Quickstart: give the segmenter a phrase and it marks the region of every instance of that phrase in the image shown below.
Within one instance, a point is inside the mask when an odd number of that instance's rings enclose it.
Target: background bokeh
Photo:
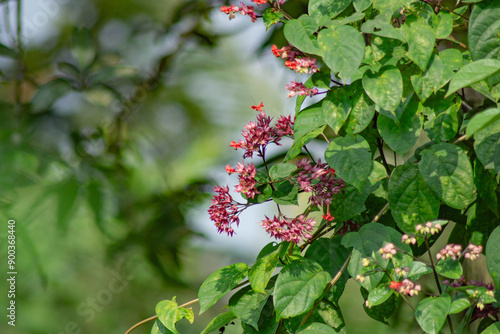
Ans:
[[[0,218],[1,271],[6,274],[7,219],[16,219],[17,252],[16,327],[7,326],[5,318],[0,323],[0,333],[122,333],[135,323],[154,314],[154,307],[158,301],[176,296],[179,305],[196,297],[197,288],[211,272],[230,263],[243,262],[252,263],[262,246],[271,241],[257,223],[269,207],[246,212],[234,238],[218,234],[206,215],[212,185],[236,183],[224,171],[224,166],[241,160],[240,154],[229,147],[229,141],[239,139],[241,127],[256,116],[250,106],[264,101],[267,114],[275,117],[294,112],[294,102],[286,98],[285,84],[296,77],[271,55],[270,44],[284,44],[279,32],[240,16],[231,22],[217,9],[226,2],[211,0],[171,0],[149,1],[127,0],[13,0],[0,2]],[[357,285],[351,282],[340,303],[349,329],[354,333],[411,333],[411,312],[403,307],[391,329],[368,318],[362,310],[362,301]],[[178,324],[181,333],[198,333],[224,304],[218,304],[213,311],[196,318],[194,326],[183,321]],[[304,11],[306,1],[294,0],[286,4],[287,11],[294,16]],[[0,300],[2,308],[8,304],[6,282],[2,278]],[[133,333],[150,333],[149,324],[138,329]],[[241,333],[234,325],[225,333]]]

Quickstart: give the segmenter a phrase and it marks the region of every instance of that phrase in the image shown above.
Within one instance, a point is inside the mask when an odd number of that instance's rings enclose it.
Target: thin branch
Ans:
[[[380,155],[382,159],[383,164],[386,170],[388,175],[392,174],[391,173],[391,171],[387,162],[385,156],[383,149],[383,144],[380,138],[377,138],[377,146],[380,153]]]
[[[387,202],[384,206],[374,217],[370,223],[374,223],[377,222],[380,218],[386,211],[389,207],[389,202]]]

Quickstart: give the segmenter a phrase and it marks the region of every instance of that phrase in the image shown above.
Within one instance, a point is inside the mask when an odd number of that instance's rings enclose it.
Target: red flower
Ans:
[[[245,147],[244,142],[240,140],[238,143],[234,141],[231,141],[230,146],[234,148],[235,150],[239,148],[243,148]]]
[[[400,282],[391,281],[389,288],[390,289],[398,290],[401,287],[402,283]]]
[[[251,106],[251,108],[260,112],[261,110],[262,112],[262,107],[264,107],[264,105],[262,101],[258,106]]]
[[[235,172],[235,169],[230,166],[231,165],[226,165],[225,169],[228,174],[231,174]]]
[[[264,4],[268,1],[266,0],[253,0],[251,1],[259,5],[260,6],[262,4]]]

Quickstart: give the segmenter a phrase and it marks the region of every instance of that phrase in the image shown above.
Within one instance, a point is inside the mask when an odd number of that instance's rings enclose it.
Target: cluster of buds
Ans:
[[[239,140],[239,142],[232,141],[229,145],[235,149],[243,149],[246,151],[243,158],[252,157],[254,152],[258,152],[262,156],[264,153],[265,149],[270,142],[279,145],[279,142],[283,136],[293,135],[293,131],[292,126],[294,123],[291,116],[280,116],[280,117],[275,127],[271,126],[272,118],[266,115],[263,109],[264,104],[262,102],[257,106],[252,106],[252,109],[259,111],[256,122],[249,122],[245,127],[242,133],[244,140]]]
[[[383,247],[379,249],[379,254],[381,254],[384,259],[387,260],[391,259],[397,252],[395,245],[392,243],[386,243]]]
[[[228,6],[223,6],[220,8],[221,12],[222,12],[229,15],[229,19],[231,20],[235,17],[235,13],[239,13],[242,15],[248,15],[251,19],[252,23],[257,21],[257,17],[253,6],[246,6],[245,4],[241,3],[240,2],[240,7],[234,5]]]
[[[418,292],[422,291],[421,290],[421,286],[418,284],[416,284],[408,279],[404,279],[402,282],[391,281],[389,288],[397,291],[401,294],[407,295],[411,297],[411,296],[418,295]]]
[[[409,245],[410,244],[416,245],[417,240],[415,236],[410,236],[406,234],[403,234],[402,238],[402,242]]]
[[[288,98],[292,97],[296,95],[303,96],[307,96],[311,97],[318,94],[319,92],[317,88],[306,88],[304,84],[293,81],[290,84],[285,86],[286,89],[289,90]]]
[[[395,274],[400,277],[404,277],[407,276],[410,270],[409,267],[396,267],[394,270]]]
[[[477,245],[471,244],[469,244],[465,250],[463,255],[466,259],[470,259],[472,261],[477,259],[482,252],[483,248],[481,245],[475,246]]]
[[[309,232],[311,232],[316,223],[313,218],[308,218],[303,215],[298,216],[298,217],[291,219],[284,217],[274,217],[272,220],[267,217],[260,224],[264,229],[274,237],[278,239],[297,244],[304,239],[307,240],[313,237]]]
[[[280,57],[285,60],[285,66],[301,74],[306,73],[306,74],[315,73],[318,71],[318,68],[315,64],[317,59],[305,56],[302,52],[295,48],[290,46],[286,46],[278,49],[276,45],[273,45],[271,51],[276,57]]]
[[[423,225],[419,223],[416,227],[416,233],[424,236],[427,235],[433,235],[440,232],[442,229],[442,227],[440,223],[427,222]]]
[[[233,200],[229,193],[229,189],[227,186],[225,187],[216,186],[214,189],[215,193],[216,193],[212,200],[212,204],[208,210],[209,215],[211,220],[214,221],[218,231],[220,233],[224,232],[231,236],[234,234],[234,229],[232,228],[232,224],[239,225],[239,204]]]
[[[436,256],[437,260],[446,259],[446,258],[450,258],[454,260],[455,260],[461,257],[462,246],[458,244],[447,244],[444,249],[440,250],[440,251]]]

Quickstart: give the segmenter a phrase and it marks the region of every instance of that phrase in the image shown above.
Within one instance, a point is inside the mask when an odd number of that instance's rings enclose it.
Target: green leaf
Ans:
[[[325,238],[319,239],[310,245],[305,254],[305,258],[310,259],[320,264],[324,271],[328,272],[333,278],[340,270],[350,253],[345,247],[341,245],[341,236],[337,236],[331,239]],[[343,292],[346,282],[350,278],[346,270],[340,277],[330,291],[333,292],[333,298],[329,298],[330,301],[338,301]]]
[[[396,29],[392,24],[382,21],[374,20],[369,20],[362,24],[361,30],[363,33],[374,34],[374,35],[398,40],[405,43],[406,41],[404,34],[402,34],[400,29]]]
[[[258,321],[260,317],[262,309],[263,309],[270,295],[266,293],[257,292],[251,289],[248,285],[247,287],[243,288],[238,291],[230,298],[229,302],[229,306],[234,315],[243,322],[249,324],[258,330]]]
[[[300,111],[296,117],[294,125],[294,139],[297,140],[303,136],[310,133],[326,124],[323,117],[322,105],[322,101],[320,101]]]
[[[302,329],[300,329],[295,333],[298,334],[334,334],[338,333],[338,332],[329,326],[324,324],[315,322]]]
[[[74,211],[78,198],[79,191],[80,185],[75,177],[70,177],[59,185],[55,190],[58,201],[57,210],[57,224],[59,228],[64,229],[69,221],[70,217],[69,215]]]
[[[474,6],[469,19],[468,39],[469,49],[473,60],[489,58],[500,59],[500,40],[499,36],[500,26],[500,5],[498,1],[492,0],[486,0]]]
[[[390,21],[393,15],[399,15],[400,10],[416,0],[373,0],[373,8],[380,13],[377,17],[377,19],[386,21]]]
[[[48,82],[39,87],[31,101],[33,112],[37,113],[45,110],[50,108],[55,102],[64,96],[72,90],[71,84],[65,79],[59,78]]]
[[[441,143],[432,146],[428,149],[421,152],[422,158],[418,165],[420,174],[426,183],[438,196],[444,203],[453,208],[460,209],[465,209],[472,200],[474,187],[472,169],[471,165],[466,153],[460,147],[446,143]]]
[[[459,313],[471,306],[471,304],[468,298],[461,298],[454,300],[451,304],[449,314],[454,314]]]
[[[275,8],[269,7],[264,11],[263,15],[263,19],[266,29],[267,30],[268,30],[275,24],[279,23],[280,21],[283,17],[283,13]]]
[[[474,163],[474,179],[477,192],[479,196],[485,203],[488,207],[498,218],[500,217],[498,209],[498,199],[496,191],[497,187],[497,182],[494,173],[492,173],[488,170],[486,170],[479,160],[475,158]]]
[[[199,290],[198,295],[200,307],[200,314],[204,312],[213,305],[221,298],[242,281],[248,272],[248,266],[243,263],[236,263],[220,269],[214,272],[204,281]]]
[[[353,0],[310,0],[308,4],[308,12],[310,16],[315,17],[319,25],[323,25],[325,23],[329,20],[335,17],[341,13],[351,4]]]
[[[450,81],[456,71],[457,71],[461,68],[463,59],[462,54],[459,50],[455,49],[446,49],[439,52],[439,56],[443,64],[443,76],[441,82],[441,86],[439,89],[443,87],[447,83]]]
[[[224,326],[236,318],[232,311],[228,311],[220,314],[217,317],[210,321],[210,322],[201,333],[202,334],[207,334],[219,329],[220,328]]]
[[[369,307],[366,307],[366,304],[363,304],[363,307],[367,315],[374,319],[383,323],[389,325],[388,321],[387,321],[390,317],[398,308],[401,298],[398,294],[392,293],[387,300],[383,303],[379,305]],[[361,293],[364,299],[367,300],[369,294],[367,290],[361,287]]]
[[[408,45],[408,57],[423,71],[425,71],[427,67],[435,45],[435,35],[434,31],[422,18],[404,25],[406,29]]]
[[[361,12],[365,10],[371,5],[373,0],[353,0],[353,4],[355,9],[357,12]]]
[[[156,320],[155,323],[154,323],[150,333],[153,334],[172,334],[172,332],[167,329],[166,328],[159,320]]]
[[[77,60],[81,68],[86,68],[91,65],[95,57],[96,53],[96,49],[95,44],[90,32],[87,28],[83,28],[79,29],[75,27],[72,34],[72,42],[71,53],[73,57]]]
[[[477,114],[471,119],[467,125],[466,132],[466,138],[469,138],[477,132],[482,130],[492,124],[500,120],[500,109],[496,108],[491,108],[493,109],[488,109],[481,112]]]
[[[335,170],[337,175],[345,181],[345,182],[354,186],[358,189],[360,189],[373,168],[370,149],[368,142],[361,135],[348,135],[345,137],[339,137],[332,140],[325,153],[325,158],[328,164]]]
[[[194,320],[194,315],[192,310],[184,308],[179,308],[176,302],[174,297],[172,301],[168,300],[161,301],[156,305],[155,310],[158,318],[161,322],[167,329],[175,334],[179,334],[176,328],[175,324],[179,321],[184,318],[188,319],[192,323]]]
[[[282,269],[278,276],[275,286],[274,294],[274,306],[276,311],[277,319],[288,318],[300,315],[306,313],[313,307],[315,300],[321,296],[326,286],[331,279],[331,276],[323,270],[321,266],[315,262],[305,259],[292,261]]]
[[[391,297],[395,290],[391,290],[384,286],[380,286],[370,291],[367,300],[366,304],[370,309],[370,307],[379,305],[385,302]]]
[[[375,103],[380,108],[379,112],[394,120],[398,119],[395,112],[401,102],[403,91],[402,77],[400,72],[398,69],[391,66],[387,66],[380,69],[379,73],[373,73],[369,71],[366,72],[362,80],[362,84],[367,94]]]
[[[500,225],[500,219],[494,216],[482,199],[483,198],[477,198],[473,205],[470,206],[467,211],[467,217],[466,226],[467,230],[471,233],[470,240],[471,243],[478,245],[486,246],[488,238],[496,226]]]
[[[474,149],[477,156],[486,169],[493,169],[496,173],[500,173],[500,121],[497,121],[479,132],[475,133]]]
[[[241,323],[242,327],[246,334],[273,334],[277,333],[277,330],[280,324],[276,319],[274,311],[273,302],[272,298],[269,298],[261,312],[261,314],[258,323],[258,330],[252,326],[249,325],[243,322]]]
[[[324,125],[319,128],[317,128],[299,138],[300,139],[295,139],[294,142],[291,147],[288,151],[284,159],[284,161],[288,161],[294,158],[300,154],[303,146],[317,137],[321,134],[322,134],[326,127],[326,125]]]
[[[279,258],[279,254],[276,250],[275,252],[261,258],[254,264],[250,270],[249,275],[249,279],[252,289],[258,292],[264,293],[268,283],[276,268],[278,264]]]
[[[334,30],[330,29],[324,29],[319,32],[318,39],[318,43],[322,53],[325,64],[331,69],[333,73],[339,73],[339,76],[345,83],[359,67],[364,56],[365,45],[363,36],[361,34],[358,30],[350,26],[345,25],[339,27]]]
[[[408,279],[415,282],[416,281],[421,277],[425,275],[429,274],[433,272],[432,268],[428,265],[424,263],[416,261],[414,261],[408,266],[410,270],[407,276]]]
[[[350,85],[353,87],[354,91],[352,103],[352,108],[344,127],[346,132],[350,134],[355,134],[360,132],[364,130],[371,122],[375,114],[375,105],[372,101],[366,94],[360,84],[357,82]]]
[[[422,102],[426,102],[425,101],[432,93],[436,93],[442,85],[441,81],[443,77],[443,64],[438,55],[432,54],[428,67],[423,74],[419,75],[415,75],[411,77],[411,83],[414,88],[416,93]]]
[[[416,230],[416,225],[424,223],[438,218],[440,204],[439,199],[424,181],[419,172],[418,167],[412,164],[405,164],[397,167],[392,173],[389,182],[389,196],[388,198],[392,215],[398,226],[404,232],[410,234],[414,234]]]
[[[446,315],[447,315],[451,305],[451,299],[449,295],[444,294],[439,297],[430,297],[424,299],[418,303],[415,309],[415,317],[417,322],[420,326],[426,333],[437,334],[445,323]]]
[[[281,163],[274,165],[270,168],[269,172],[270,176],[273,181],[284,179],[290,176],[297,170],[297,166],[295,164],[285,163]]]
[[[275,203],[279,204],[288,205],[298,205],[298,198],[297,200],[298,192],[298,188],[288,181],[286,180],[275,185],[275,189],[272,193],[272,197]]]
[[[318,49],[313,42],[312,37],[306,30],[304,26],[301,21],[294,19],[290,20],[285,24],[283,32],[288,42],[303,52],[307,53],[318,54],[319,50]]]
[[[437,16],[438,20],[438,24],[434,27],[435,35],[437,39],[446,39],[452,33],[453,29],[453,19],[452,15],[448,12],[442,11],[440,11]]]
[[[413,101],[408,103],[404,109],[398,121],[392,119],[383,115],[379,115],[377,121],[377,127],[380,134],[389,147],[399,154],[404,157],[410,150],[413,147],[420,135],[422,124],[422,119],[420,115],[416,113],[419,106],[419,103],[415,97]]]
[[[459,125],[458,112],[461,106],[461,100],[457,97],[457,99],[455,103],[448,104],[447,100],[440,101],[441,105],[440,107],[444,108],[449,105],[449,106],[446,110],[427,115],[428,120],[424,124],[424,128],[427,135],[430,139],[436,142],[441,142],[451,140],[457,134]]]
[[[479,82],[484,79],[489,77],[500,71],[500,60],[492,59],[481,59],[468,64],[462,67],[453,77],[450,82],[448,90],[445,96],[446,97],[450,95],[458,90],[462,88],[467,87]]]
[[[487,327],[484,331],[481,332],[481,334],[496,334],[500,333],[500,322],[496,322]]]
[[[370,223],[362,226],[358,232],[351,232],[346,234],[342,240],[342,245],[348,248],[353,248],[351,258],[348,267],[348,271],[351,277],[355,277],[359,274],[362,274],[365,269],[362,264],[362,259],[373,256],[382,268],[386,268],[389,262],[381,257],[378,251],[387,243],[392,242],[398,248],[403,250],[408,254],[412,254],[411,248],[400,240],[402,235],[394,229],[377,223]],[[384,272],[377,272],[366,276],[363,283],[358,282],[361,286],[370,291],[377,287],[385,275]],[[395,266],[408,266],[413,260],[409,255],[405,255],[400,252],[394,256],[392,260]]]
[[[322,107],[323,111],[323,118],[333,131],[337,134],[344,123],[347,119],[350,112],[352,108],[352,89],[347,86],[343,86],[336,88],[332,88],[327,94],[327,95],[323,101]]]
[[[488,271],[494,282],[496,286],[500,286],[500,227],[496,227],[489,237],[486,247],[485,253],[486,257],[486,263]]]
[[[448,258],[444,260],[441,260],[437,263],[435,267],[438,274],[447,278],[454,279],[459,279],[463,274],[463,270],[461,265],[459,261],[458,260],[454,260],[450,258]]]
[[[361,21],[361,20],[365,18],[365,14],[363,13],[354,13],[354,14],[347,17],[340,18],[335,20],[328,21],[324,26],[333,30],[334,30],[338,27],[344,25],[349,25],[355,22]]]

